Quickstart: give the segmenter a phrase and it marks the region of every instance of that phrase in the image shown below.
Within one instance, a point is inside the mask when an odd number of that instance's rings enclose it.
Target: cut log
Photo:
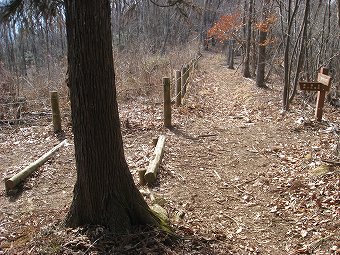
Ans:
[[[165,136],[163,135],[162,134],[159,138],[154,152],[155,156],[153,160],[152,160],[147,168],[144,178],[145,180],[148,184],[151,184],[155,182],[157,176],[157,172],[162,159],[164,153],[165,141]]]
[[[39,167],[43,164],[60,148],[66,144],[67,140],[64,140],[52,149],[39,158],[39,159],[32,163],[24,169],[12,177],[10,178],[5,180],[5,185],[6,191],[8,191],[12,189],[24,180]]]
[[[158,137],[153,137],[152,140],[153,147],[156,147],[158,141]]]

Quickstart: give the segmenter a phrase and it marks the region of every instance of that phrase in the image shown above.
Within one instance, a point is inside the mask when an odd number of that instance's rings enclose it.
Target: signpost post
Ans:
[[[299,84],[301,90],[310,91],[318,91],[317,98],[315,113],[315,117],[317,121],[321,121],[322,119],[323,110],[326,92],[329,91],[331,82],[331,78],[328,74],[328,70],[329,69],[321,67],[319,74],[318,72],[317,82],[308,82],[300,81]]]

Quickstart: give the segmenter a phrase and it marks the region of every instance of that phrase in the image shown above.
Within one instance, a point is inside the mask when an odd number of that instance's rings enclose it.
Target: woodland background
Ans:
[[[339,137],[338,133],[339,79],[339,1],[283,0],[163,0],[116,0],[111,2],[114,59],[118,100],[127,162],[135,181],[148,203],[157,203],[165,207],[175,228],[185,238],[173,243],[156,231],[117,237],[103,227],[66,229],[60,223],[65,219],[72,197],[72,190],[76,172],[73,145],[69,144],[53,159],[27,180],[16,195],[0,194],[0,248],[13,254],[27,254],[27,250],[41,254],[116,251],[126,254],[147,253],[162,254],[243,254],[256,253],[280,254],[284,251],[294,254],[326,254],[339,252]],[[63,1],[23,1],[15,0],[17,13],[13,16],[2,13],[5,20],[0,23],[0,153],[2,177],[10,176],[39,156],[60,138],[52,132],[49,92],[56,89],[60,97],[65,135],[72,138],[69,94],[67,84],[66,31]],[[183,106],[174,108],[174,129],[164,129],[162,122],[162,77],[168,76],[174,81],[173,71],[202,55],[190,83],[190,87]],[[316,93],[304,93],[297,89],[298,80],[313,81],[321,67],[327,67],[332,77],[332,85],[325,111],[326,121],[318,122],[311,119]],[[161,133],[169,137],[157,184],[149,189],[138,184],[138,169],[146,167],[152,152],[151,139]]]
[[[197,52],[211,44],[216,45],[227,54],[226,61],[230,68],[234,68],[232,61],[235,55],[241,56],[242,60],[236,68],[242,68],[245,77],[256,77],[257,85],[261,87],[268,83],[280,83],[284,87],[283,108],[287,110],[296,90],[297,80],[313,81],[320,67],[328,67],[333,78],[333,84],[329,99],[336,103],[339,80],[339,35],[338,6],[335,0],[318,1],[302,0],[277,1],[265,0],[235,0],[225,1],[221,0],[181,1],[142,1],[114,0],[112,4],[112,24],[115,66],[120,98],[129,98],[158,91],[157,84],[164,75],[174,69],[179,69],[181,64],[194,56]],[[33,100],[46,98],[48,91],[57,89],[67,91],[65,84],[66,64],[66,41],[65,18],[61,1],[40,1],[34,6],[25,1],[18,14],[1,23],[0,30],[0,101],[1,119],[10,119],[19,114],[16,106],[18,100]]]

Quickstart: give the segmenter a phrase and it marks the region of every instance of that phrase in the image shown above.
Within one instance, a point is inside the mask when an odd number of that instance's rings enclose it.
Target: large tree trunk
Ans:
[[[77,174],[73,200],[65,224],[72,227],[88,224],[98,224],[107,226],[115,232],[128,232],[133,225],[158,225],[157,221],[135,185],[127,165],[124,154],[116,96],[111,38],[110,15],[110,0],[91,1],[87,0],[65,0],[68,48],[69,82],[72,113],[72,121],[74,137]]]

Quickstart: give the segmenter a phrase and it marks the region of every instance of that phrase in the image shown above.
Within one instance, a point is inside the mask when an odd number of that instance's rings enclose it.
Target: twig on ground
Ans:
[[[215,174],[218,178],[220,180],[222,180],[221,176],[218,174],[216,170],[213,170]]]
[[[185,179],[180,173],[176,173],[182,178],[178,178],[184,181]]]
[[[238,185],[234,185],[234,187],[238,189],[240,192],[253,196],[250,192],[248,192],[243,189],[241,189],[239,188],[240,184]]]
[[[340,166],[340,162],[328,160],[323,160],[321,161],[332,165],[339,166]]]
[[[203,135],[198,135],[197,138],[201,138],[210,137],[217,136],[217,134],[201,134]]]
[[[86,252],[89,252],[92,247],[94,247],[94,246],[99,240],[103,238],[103,237],[104,236],[100,237],[97,239],[92,243],[90,245],[86,251],[85,250],[84,255],[88,253]]]
[[[259,177],[258,176],[250,180],[245,181],[237,185],[238,186],[244,186],[242,185],[247,184],[254,181],[258,179]]]
[[[232,198],[236,200],[242,200],[240,198],[230,195],[224,195],[231,198]]]
[[[306,248],[308,252],[312,252],[325,241],[326,241],[335,235],[333,234],[331,234],[327,236],[319,239],[307,245]]]
[[[224,215],[224,216],[234,222],[237,226],[238,227],[240,227],[240,223],[230,216],[228,215]]]

